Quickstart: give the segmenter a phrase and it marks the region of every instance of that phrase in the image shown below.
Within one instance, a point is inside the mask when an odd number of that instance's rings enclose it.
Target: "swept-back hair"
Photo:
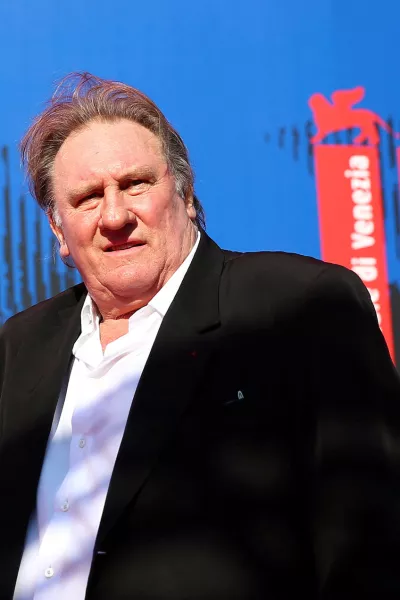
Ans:
[[[62,79],[44,111],[38,115],[22,139],[20,146],[22,161],[26,169],[31,193],[43,210],[55,217],[55,208],[52,181],[53,164],[57,153],[68,136],[95,119],[110,122],[126,119],[139,124],[153,133],[160,141],[162,149],[169,168],[175,179],[177,192],[185,202],[191,195],[197,215],[196,222],[198,226],[205,227],[205,216],[203,207],[194,193],[194,174],[190,163],[187,149],[182,139],[153,101],[140,91],[124,83],[102,79],[88,73],[71,73]]]

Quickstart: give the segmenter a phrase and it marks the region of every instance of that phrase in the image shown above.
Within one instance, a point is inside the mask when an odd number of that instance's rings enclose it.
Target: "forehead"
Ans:
[[[61,179],[63,186],[85,180],[110,176],[117,176],[120,171],[136,167],[145,166],[156,169],[165,164],[165,160],[159,139],[151,132],[139,124],[126,120],[122,120],[115,122],[92,121],[82,129],[71,134],[63,143],[55,158],[53,169],[54,187]]]

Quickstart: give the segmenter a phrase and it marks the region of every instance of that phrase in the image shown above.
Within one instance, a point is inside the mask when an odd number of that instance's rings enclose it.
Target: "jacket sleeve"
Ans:
[[[6,333],[5,329],[5,325],[0,327],[0,421],[1,419],[1,399],[2,395],[3,383],[5,368],[6,356],[5,337]]]
[[[377,322],[376,313],[367,290],[355,274],[341,267],[328,265],[316,280],[309,294],[304,324],[312,359],[307,366],[312,388],[313,432],[309,464],[310,470],[311,520],[319,599],[344,598],[400,598],[400,380]]]

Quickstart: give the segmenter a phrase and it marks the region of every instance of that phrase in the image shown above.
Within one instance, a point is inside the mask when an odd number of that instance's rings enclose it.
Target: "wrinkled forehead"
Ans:
[[[67,186],[71,182],[81,181],[109,175],[114,176],[129,169],[146,167],[157,172],[167,165],[160,139],[150,131],[138,124],[127,120],[122,120],[115,122],[92,121],[83,128],[70,134],[60,148],[55,158],[53,166],[53,186],[55,190],[60,186]]]

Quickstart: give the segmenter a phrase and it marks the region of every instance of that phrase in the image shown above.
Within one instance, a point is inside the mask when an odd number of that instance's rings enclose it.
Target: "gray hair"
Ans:
[[[205,228],[205,216],[203,207],[194,193],[194,174],[190,163],[187,149],[182,139],[153,101],[140,91],[126,84],[114,81],[101,79],[88,73],[71,73],[61,81],[46,108],[34,121],[23,138],[20,145],[22,161],[26,169],[31,193],[43,210],[52,216],[57,224],[61,225],[55,206],[52,182],[52,169],[56,155],[64,141],[71,133],[80,129],[93,120],[98,119],[110,122],[125,119],[130,120],[141,125],[158,137],[168,166],[175,179],[177,193],[185,202],[192,197],[197,216],[195,222],[198,227]]]

